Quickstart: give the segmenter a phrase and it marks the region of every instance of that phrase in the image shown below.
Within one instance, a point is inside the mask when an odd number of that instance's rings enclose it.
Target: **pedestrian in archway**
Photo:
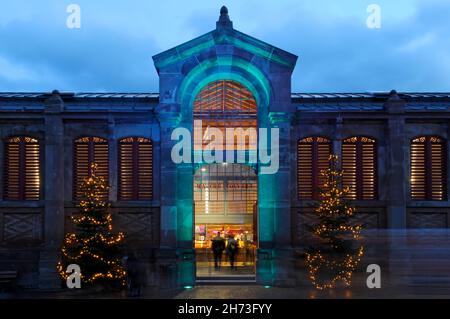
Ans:
[[[227,248],[227,253],[230,264],[232,270],[237,270],[237,268],[235,265],[235,260],[237,253],[238,247],[238,243],[234,237],[234,235],[230,234],[228,240],[226,250]]]
[[[221,237],[219,232],[217,232],[215,237],[212,240],[212,249],[214,257],[214,260],[215,270],[220,270],[222,257],[223,252],[225,248],[225,242],[224,238]]]

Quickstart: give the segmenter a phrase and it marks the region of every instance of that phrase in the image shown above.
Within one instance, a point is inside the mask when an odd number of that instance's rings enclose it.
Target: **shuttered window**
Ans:
[[[377,176],[376,153],[376,140],[366,137],[351,137],[344,140],[342,144],[342,153],[343,185],[350,187],[350,192],[348,196],[350,199],[361,200],[377,199]]]
[[[446,192],[447,194],[446,183],[447,174],[446,169],[446,149],[445,140],[439,137],[427,136],[423,136],[412,140],[411,145],[411,170],[410,174],[411,186],[411,198],[417,200],[446,200]]]
[[[150,139],[139,137],[130,137],[119,140],[119,200],[151,200],[153,193],[153,159],[152,144]]]
[[[298,181],[298,197],[301,199],[319,199],[319,187],[321,187],[325,181],[323,176],[321,175],[321,171],[329,167],[329,157],[331,153],[331,141],[322,137],[308,137],[298,141],[297,179]]]
[[[5,178],[4,193],[4,200],[40,200],[40,152],[38,140],[30,137],[12,137],[7,140],[5,144],[5,157],[4,174]]]
[[[97,166],[96,174],[103,177],[108,184],[109,178],[109,166],[108,143],[106,139],[95,137],[82,137],[74,141],[74,174],[73,196],[75,200],[79,200],[83,194],[83,190],[81,189],[81,185],[84,179],[92,174],[91,165],[96,162]],[[102,196],[104,200],[108,200],[108,190],[105,190]]]

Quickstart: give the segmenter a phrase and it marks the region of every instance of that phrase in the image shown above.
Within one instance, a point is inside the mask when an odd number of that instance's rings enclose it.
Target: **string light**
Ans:
[[[112,234],[112,215],[106,211],[111,206],[105,199],[104,193],[108,188],[106,181],[103,177],[96,175],[97,164],[91,165],[91,176],[84,178],[80,189],[84,189],[82,199],[79,204],[81,214],[71,216],[71,220],[80,231],[77,233],[69,233],[65,236],[63,245],[61,249],[62,259],[57,265],[57,270],[61,278],[66,280],[70,274],[66,273],[66,265],[73,263],[78,263],[81,268],[81,272],[80,277],[83,283],[91,285],[101,280],[118,283],[122,287],[126,285],[126,280],[127,274],[117,253],[119,247],[123,242],[125,238],[124,233],[120,232],[116,234]]]
[[[309,278],[315,288],[320,290],[334,288],[338,282],[342,282],[347,286],[351,285],[351,281],[353,273],[357,268],[364,254],[364,248],[362,245],[357,249],[352,249],[349,243],[350,239],[359,240],[362,226],[358,224],[353,224],[348,221],[355,215],[355,208],[348,204],[346,199],[350,191],[350,187],[343,187],[341,180],[344,172],[338,168],[338,155],[330,155],[329,160],[329,168],[321,171],[324,181],[323,186],[320,190],[321,201],[319,205],[314,211],[320,222],[310,228],[313,234],[319,237],[321,241],[321,245],[328,248],[319,248],[311,249],[306,252],[306,265],[308,270]],[[325,279],[321,278],[325,272]]]

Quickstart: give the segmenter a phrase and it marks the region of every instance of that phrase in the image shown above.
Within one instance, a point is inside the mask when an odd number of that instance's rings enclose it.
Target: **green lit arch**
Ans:
[[[209,59],[204,61],[192,69],[187,75],[183,81],[178,92],[178,99],[184,107],[188,107],[191,110],[195,98],[202,88],[213,81],[222,80],[230,80],[238,82],[245,86],[253,95],[257,103],[258,108],[263,107],[268,107],[271,99],[272,90],[269,82],[263,73],[255,66],[249,62],[242,59],[229,56],[231,57],[218,57],[213,59]]]

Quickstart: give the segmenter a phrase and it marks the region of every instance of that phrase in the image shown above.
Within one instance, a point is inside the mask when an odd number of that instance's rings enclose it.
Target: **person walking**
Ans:
[[[214,262],[215,270],[220,270],[222,257],[223,252],[225,248],[225,240],[220,235],[218,231],[215,236],[212,240],[212,249],[214,257]]]
[[[139,269],[138,260],[136,254],[136,252],[132,251],[131,251],[130,255],[127,260],[128,285],[129,291],[129,296],[132,297],[139,297],[141,292],[141,287]]]
[[[227,246],[227,253],[230,264],[232,270],[237,270],[237,268],[235,265],[235,260],[238,248],[238,243],[232,234],[230,234],[228,239]]]

